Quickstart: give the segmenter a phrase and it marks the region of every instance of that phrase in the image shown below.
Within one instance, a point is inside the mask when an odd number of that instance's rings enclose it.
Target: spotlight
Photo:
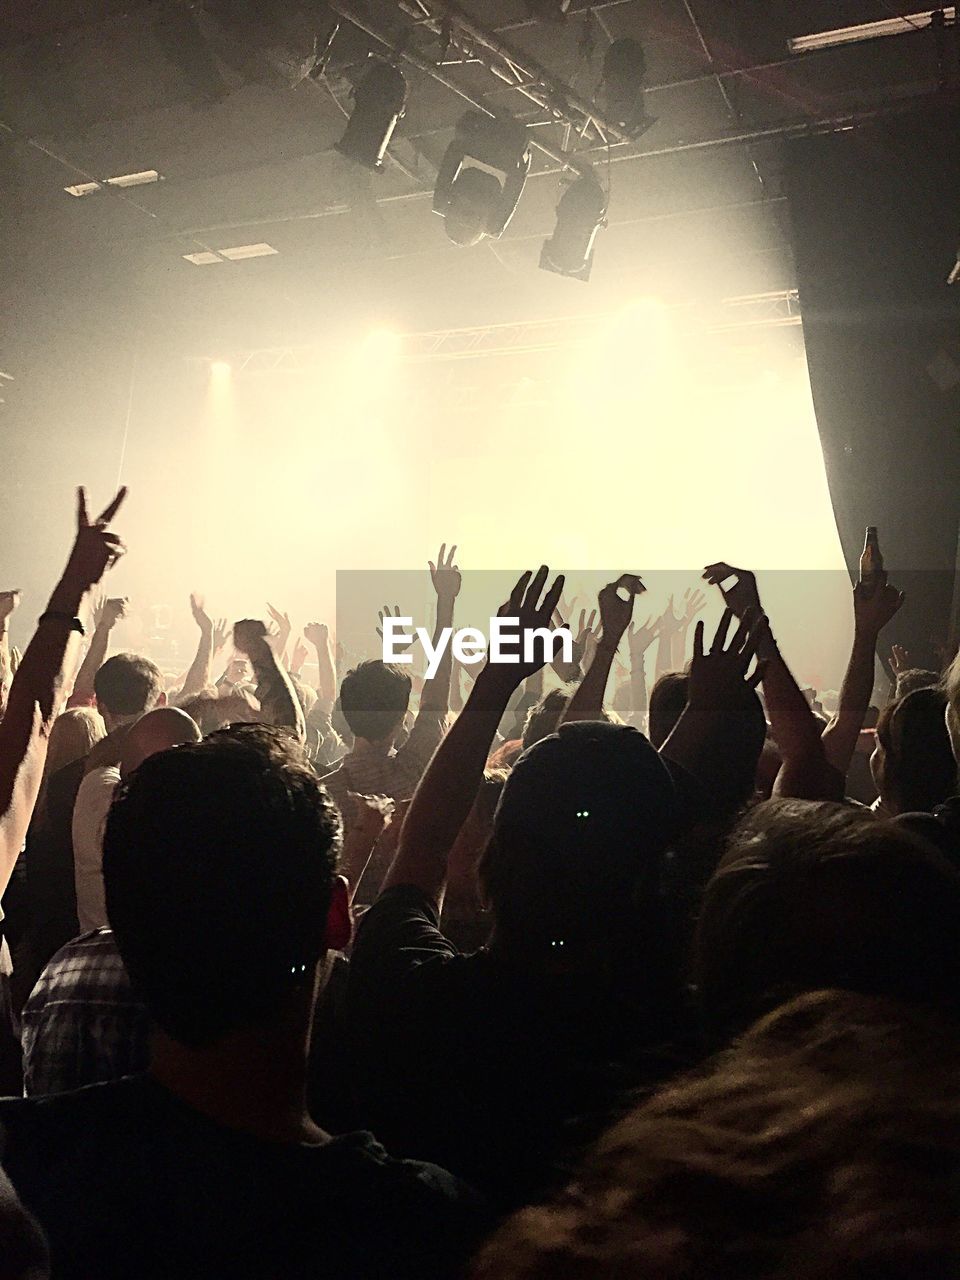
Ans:
[[[586,173],[576,179],[563,193],[557,207],[557,221],[553,236],[543,244],[539,264],[542,269],[586,282],[591,274],[596,236],[601,228],[606,225],[607,196],[593,173]]]
[[[365,167],[377,172],[382,172],[386,150],[399,120],[405,112],[407,85],[403,74],[390,64],[374,59],[353,91],[354,109],[343,136],[336,145],[337,151]]]
[[[606,51],[600,88],[605,111],[609,118],[631,135],[637,136],[655,123],[655,118],[647,117],[644,108],[644,95],[646,72],[645,56],[642,45],[632,38],[626,37],[613,42]]]
[[[377,328],[368,332],[363,340],[362,349],[365,360],[371,365],[377,367],[394,364],[399,360],[403,347],[403,340],[397,332],[384,328]]]
[[[443,157],[436,183],[433,210],[444,218],[447,237],[460,246],[475,245],[487,236],[497,238],[503,233],[519,202],[531,162],[526,126],[511,118],[494,118],[477,111],[467,111],[458,122],[454,138]]]
[[[211,375],[217,378],[227,378],[232,372],[232,366],[229,361],[222,359],[211,360],[210,369]]]

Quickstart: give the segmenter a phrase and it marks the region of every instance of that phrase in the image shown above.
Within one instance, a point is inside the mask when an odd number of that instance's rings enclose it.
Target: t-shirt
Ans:
[[[349,1133],[319,1145],[273,1143],[221,1126],[195,1111],[147,1076],[135,1076],[48,1098],[0,1100],[0,1122],[5,1132],[4,1166],[21,1198],[42,1224],[51,1246],[53,1280],[182,1280],[195,1277],[207,1280],[426,1280],[459,1276],[486,1223],[478,1199],[462,1184],[438,1168],[391,1158],[368,1132]]]
[[[532,1201],[563,1180],[572,1157],[620,1110],[626,1092],[657,1084],[679,1067],[674,1050],[662,1049],[675,1028],[644,982],[582,980],[567,975],[535,979],[503,964],[491,951],[461,955],[439,930],[435,906],[416,887],[399,885],[385,891],[362,919],[352,953],[345,1011],[346,1029],[354,1053],[353,1083],[360,1093],[364,1118],[389,1143],[417,1158],[434,1160],[478,1186],[505,1210]]]
[[[120,769],[112,764],[88,771],[79,788],[73,812],[72,827],[77,911],[80,930],[84,933],[107,926],[103,872],[103,839],[105,824],[116,788],[120,780]]]

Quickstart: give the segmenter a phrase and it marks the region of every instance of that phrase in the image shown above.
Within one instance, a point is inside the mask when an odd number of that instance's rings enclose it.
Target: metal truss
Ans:
[[[456,79],[457,66],[481,65],[498,84],[513,90],[539,109],[537,118],[523,120],[531,129],[531,144],[554,161],[566,167],[580,168],[575,152],[570,150],[574,137],[582,146],[605,147],[633,142],[643,129],[629,133],[605,116],[595,104],[581,96],[528,55],[512,49],[500,36],[482,27],[450,0],[392,0],[391,13],[401,18],[400,34],[379,25],[353,0],[329,0],[333,12],[454,93],[473,107],[490,115],[496,114],[482,98]],[[562,147],[543,137],[543,126],[558,125],[564,130]]]
[[[420,332],[403,336],[403,359],[410,363],[435,364],[533,353],[578,346],[595,334],[601,325],[615,318],[613,312],[542,320]],[[672,307],[692,328],[703,333],[723,333],[755,329],[769,329],[801,326],[801,318],[797,289],[786,290],[724,299],[719,308],[700,321],[693,305]],[[248,375],[302,372],[330,365],[330,343],[251,349],[231,356],[236,373]]]

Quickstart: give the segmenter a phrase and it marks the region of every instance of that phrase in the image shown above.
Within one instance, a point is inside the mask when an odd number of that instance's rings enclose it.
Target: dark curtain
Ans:
[[[956,101],[927,101],[907,113],[876,120],[853,129],[791,140],[787,147],[787,178],[810,379],[835,515],[848,566],[854,573],[867,523],[878,525],[886,564],[908,593],[908,605],[891,628],[891,637],[909,645],[916,662],[930,663],[933,638],[946,638],[952,597],[960,515],[960,287],[945,284],[960,241],[960,120]]]

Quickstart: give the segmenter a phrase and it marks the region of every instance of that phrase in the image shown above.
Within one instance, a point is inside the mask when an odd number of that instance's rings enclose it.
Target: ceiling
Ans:
[[[647,111],[657,122],[634,142],[597,150],[593,160],[611,183],[609,226],[601,235],[589,286],[536,271],[541,241],[551,231],[559,188],[556,164],[539,153],[518,210],[502,240],[463,251],[449,244],[430,204],[436,169],[465,103],[416,69],[408,72],[409,98],[384,174],[370,175],[336,153],[359,64],[374,43],[344,23],[325,78],[291,82],[330,18],[321,3],[240,0],[7,0],[0,39],[1,247],[9,266],[0,285],[3,314],[19,319],[0,339],[0,370],[18,357],[4,353],[67,325],[73,335],[113,321],[119,333],[132,325],[181,351],[287,342],[311,335],[333,314],[347,323],[373,317],[425,329],[590,311],[647,291],[687,300],[766,293],[795,285],[780,159],[783,131],[869,110],[937,88],[935,39],[927,32],[791,58],[787,38],[892,15],[895,0],[601,0],[591,6],[577,0],[563,22],[534,18],[525,0],[466,0],[474,20],[590,98],[596,91],[605,47],[625,34],[642,41],[647,59]],[[532,104],[475,64],[446,69],[468,91],[531,122],[543,116]],[[73,198],[66,185],[151,168],[164,178],[154,185]],[[192,266],[184,254],[264,241],[279,253],[247,261]],[[356,0],[356,10],[394,31],[407,24],[396,0]],[[547,126],[555,146],[561,130]]]

